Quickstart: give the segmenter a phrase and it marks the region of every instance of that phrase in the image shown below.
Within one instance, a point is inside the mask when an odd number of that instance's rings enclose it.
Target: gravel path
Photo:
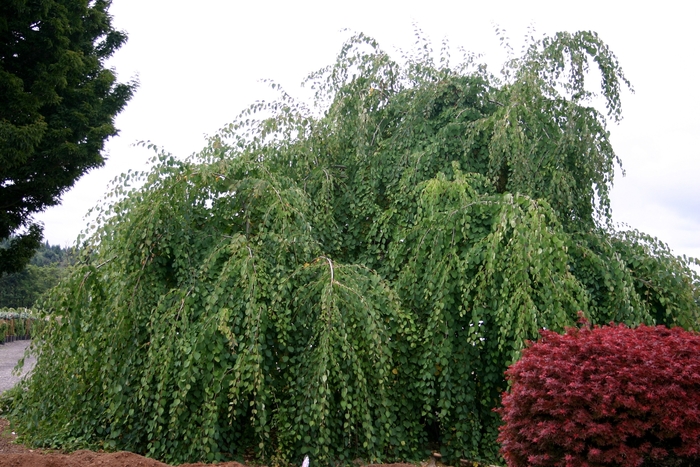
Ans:
[[[12,387],[26,374],[34,368],[35,359],[33,356],[27,359],[22,370],[21,376],[16,376],[11,373],[19,360],[24,354],[25,349],[29,346],[30,340],[21,340],[0,345],[0,393],[4,392]]]

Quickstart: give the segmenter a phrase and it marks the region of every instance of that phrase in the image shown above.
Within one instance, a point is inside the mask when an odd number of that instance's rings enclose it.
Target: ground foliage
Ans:
[[[674,257],[662,243],[637,232],[617,232],[610,227],[609,192],[617,159],[608,139],[607,121],[620,119],[620,88],[627,83],[615,57],[594,32],[578,32],[534,41],[496,77],[467,54],[456,66],[445,48],[437,55],[419,34],[417,49],[396,62],[371,39],[357,34],[343,46],[336,63],[310,76],[307,83],[316,93],[313,107],[297,102],[281,90],[278,102],[256,104],[212,138],[202,152],[183,162],[160,151],[149,174],[124,174],[114,187],[113,200],[98,209],[95,230],[84,242],[82,260],[43,305],[51,324],[35,347],[39,357],[33,378],[15,396],[11,418],[26,440],[39,445],[94,446],[140,452],[170,462],[219,459],[252,451],[263,462],[299,462],[306,453],[319,463],[422,458],[429,443],[438,443],[445,459],[498,460],[498,415],[493,412],[506,385],[503,373],[541,328],[560,331],[573,324],[580,309],[592,323],[661,324],[698,328],[698,279],[687,259]],[[591,62],[598,66],[604,110],[595,110],[584,78]]]
[[[682,466],[697,465],[700,458],[700,361],[700,334],[676,328],[640,326],[634,329],[621,325],[592,328],[584,323],[583,329],[571,328],[563,335],[543,330],[541,340],[524,350],[522,358],[509,368],[506,374],[512,386],[509,392],[504,395],[500,411],[504,421],[499,437],[509,467],[551,466],[593,467]]]

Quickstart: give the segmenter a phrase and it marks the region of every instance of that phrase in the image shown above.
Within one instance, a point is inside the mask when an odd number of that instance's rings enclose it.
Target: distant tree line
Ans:
[[[68,266],[74,261],[74,250],[70,248],[64,248],[44,242],[30,261],[30,263],[23,271],[15,273],[2,275],[0,279],[0,308],[8,307],[12,308],[25,307],[31,308],[44,292],[56,285]],[[6,240],[0,243],[0,248],[6,248],[10,240]]]

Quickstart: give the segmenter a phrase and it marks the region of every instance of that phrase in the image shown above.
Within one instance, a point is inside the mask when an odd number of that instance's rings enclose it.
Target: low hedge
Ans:
[[[501,451],[509,467],[552,466],[580,467],[619,466],[623,467],[700,465],[700,335],[677,328],[639,326],[633,329],[622,325],[570,330],[563,335],[544,330],[540,341],[531,345],[524,351],[521,359],[509,368],[506,374],[511,384],[510,391],[503,395],[502,408],[498,410],[504,422],[500,430]]]
[[[44,324],[44,320],[35,317],[31,309],[25,308],[0,308],[0,344],[17,340],[31,339],[40,331]]]

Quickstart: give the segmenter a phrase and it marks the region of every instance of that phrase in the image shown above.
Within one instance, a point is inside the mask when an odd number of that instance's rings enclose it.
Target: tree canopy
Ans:
[[[0,250],[0,273],[20,271],[28,262],[42,242],[42,227],[32,222],[32,215],[60,202],[61,195],[88,171],[104,164],[103,147],[106,139],[117,134],[113,119],[124,107],[134,91],[136,83],[117,83],[114,70],[105,68],[105,62],[126,40],[126,35],[112,27],[108,11],[110,0],[5,0],[0,6],[0,166],[0,240],[11,239],[9,246]]]
[[[421,459],[427,446],[439,446],[445,459],[498,460],[498,416],[493,411],[506,387],[504,372],[541,328],[559,331],[575,324],[580,310],[591,323],[662,324],[697,330],[700,316],[698,277],[690,265],[696,260],[674,257],[664,243],[635,231],[617,231],[612,227],[609,194],[617,159],[609,140],[607,122],[621,118],[620,91],[628,84],[615,56],[594,32],[562,33],[530,43],[523,56],[509,61],[497,76],[468,56],[454,65],[444,48],[436,58],[426,40],[416,52],[395,61],[370,38],[357,34],[343,46],[336,63],[309,76],[307,83],[316,93],[313,107],[296,101],[280,89],[279,101],[257,103],[213,137],[200,153],[182,162],[159,150],[150,173],[122,175],[107,203],[98,208],[97,227],[85,240],[81,260],[42,306],[50,322],[34,349],[39,359],[31,379],[15,392],[10,417],[25,440],[39,445],[125,449],[172,462],[225,459],[252,452],[265,463],[299,462],[306,453],[316,462]],[[595,109],[588,72],[592,63],[599,71],[603,109]]]
[[[27,266],[23,271],[3,275],[0,279],[0,308],[32,308],[42,294],[57,284],[59,280],[73,261],[75,253],[72,249],[62,248],[57,245],[50,245],[46,241],[36,252]]]

